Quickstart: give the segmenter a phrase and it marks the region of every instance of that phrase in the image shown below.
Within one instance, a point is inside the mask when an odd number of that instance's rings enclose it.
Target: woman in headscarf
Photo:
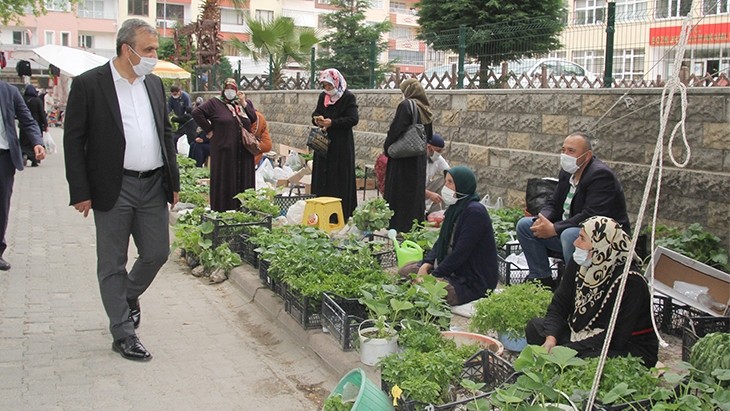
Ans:
[[[342,202],[343,217],[348,220],[357,205],[355,175],[355,156],[353,132],[353,127],[358,124],[359,120],[358,108],[355,96],[348,90],[346,80],[337,69],[329,68],[320,73],[320,83],[323,90],[319,97],[316,109],[312,112],[313,124],[326,130],[330,140],[326,156],[314,154],[312,178],[312,193],[318,196],[327,196],[340,198]]]
[[[492,223],[486,208],[479,202],[480,197],[476,192],[476,177],[468,167],[458,166],[445,171],[445,183],[441,193],[442,201],[448,205],[438,238],[433,248],[422,261],[405,265],[398,273],[403,277],[410,277],[412,273],[417,273],[415,280],[419,282],[419,277],[430,274],[447,283],[447,302],[451,305],[460,305],[483,297],[488,289],[493,289],[497,286],[498,270],[496,248]],[[421,186],[420,191],[425,192]]]
[[[600,355],[624,268],[627,263],[631,265],[608,355],[640,357],[648,368],[656,364],[658,352],[658,340],[651,325],[652,302],[647,283],[643,276],[635,270],[636,266],[628,261],[631,240],[616,221],[608,217],[596,216],[582,222],[579,236],[574,243],[576,249],[549,307],[545,318],[537,318],[530,321],[525,329],[528,344],[540,344],[549,350],[558,344],[577,350],[580,357],[595,357]]]
[[[235,210],[240,207],[239,200],[233,199],[235,195],[255,186],[254,156],[242,146],[241,126],[250,132],[252,123],[256,121],[256,113],[251,104],[244,106],[238,101],[236,81],[232,79],[226,79],[220,96],[208,100],[193,110],[192,116],[210,140],[211,175],[210,180],[210,201],[211,209],[215,211]]]
[[[24,99],[32,116],[40,128],[41,132],[47,131],[48,124],[44,105],[35,87],[29,84],[25,87],[24,94]],[[34,144],[21,127],[19,136],[19,140],[23,157],[30,161],[32,167],[37,167],[41,162],[35,158]]]
[[[414,220],[423,221],[425,216],[425,196],[427,156],[424,151],[423,155],[406,158],[389,158],[386,171],[384,196],[394,214],[391,219],[389,227],[400,232],[409,232]],[[401,83],[400,88],[403,94],[404,100],[399,103],[393,120],[390,125],[384,144],[384,151],[387,155],[390,146],[401,138],[412,123],[414,115],[417,122],[424,125],[428,143],[432,137],[432,113],[424,89],[418,80],[411,78]],[[409,100],[416,101],[417,113],[411,111]]]

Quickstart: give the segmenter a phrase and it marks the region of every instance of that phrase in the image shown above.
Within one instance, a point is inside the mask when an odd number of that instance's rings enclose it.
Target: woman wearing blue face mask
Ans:
[[[420,281],[419,276],[432,275],[441,280],[447,282],[447,300],[450,305],[460,305],[483,297],[488,289],[495,289],[497,282],[498,272],[496,248],[492,223],[486,208],[479,202],[480,197],[476,192],[476,177],[468,167],[458,166],[445,171],[445,183],[441,193],[442,201],[449,206],[442,223],[438,239],[433,248],[422,261],[405,265],[399,272],[402,277],[409,277],[416,272],[415,281]]]
[[[237,93],[237,86],[234,79],[227,79],[220,96],[208,100],[194,109],[192,115],[196,122],[206,134],[210,142],[211,173],[210,180],[210,201],[211,209],[215,211],[237,210],[241,204],[233,196],[255,186],[255,179],[254,156],[242,146],[241,127],[251,132],[252,125],[257,119],[256,113],[250,100],[240,100],[248,102],[245,106],[240,103]]]
[[[606,329],[615,304],[617,292],[625,266],[628,262],[631,239],[616,221],[607,217],[598,216],[589,218],[582,223],[579,237],[574,241],[575,251],[544,318],[533,319],[526,326],[526,336],[529,344],[542,345],[549,350],[556,345],[562,345],[577,350],[580,357],[594,357],[600,355],[606,335]],[[658,352],[658,340],[652,327],[652,301],[646,281],[632,263],[622,299],[621,306],[609,349],[609,356],[632,356],[641,358],[648,368],[656,364]]]

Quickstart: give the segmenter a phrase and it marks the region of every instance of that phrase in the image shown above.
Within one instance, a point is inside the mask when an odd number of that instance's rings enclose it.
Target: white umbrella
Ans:
[[[45,62],[53,65],[59,68],[63,74],[72,77],[82,74],[84,72],[108,62],[109,58],[94,54],[80,49],[56,45],[46,45],[33,49],[33,52]],[[33,60],[43,65],[43,63],[35,59]]]
[[[162,78],[179,79],[191,79],[191,73],[173,63],[163,60],[159,60],[156,67],[153,71],[154,74]]]

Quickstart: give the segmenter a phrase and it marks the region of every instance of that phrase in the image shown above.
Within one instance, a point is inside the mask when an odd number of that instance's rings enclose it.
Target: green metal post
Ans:
[[[315,48],[313,47],[311,48],[310,69],[310,89],[315,89],[315,58]]]
[[[241,60],[239,59],[237,63],[236,80],[237,87],[240,87],[241,77],[242,77],[241,70]]]
[[[464,77],[465,74],[464,69],[465,60],[466,40],[466,26],[462,24],[459,27],[459,36],[458,38],[459,46],[458,66],[457,71],[458,76],[457,89],[463,89]]]
[[[615,3],[612,1],[608,3],[608,12],[606,34],[606,52],[604,66],[604,88],[611,88],[613,81],[612,69],[613,65],[614,47],[615,21]]]
[[[269,90],[273,90],[274,89],[274,85],[273,83],[274,79],[273,72],[273,57],[270,53],[269,58]]]
[[[375,77],[376,55],[376,40],[372,40],[370,47],[369,68],[369,89],[375,89]]]

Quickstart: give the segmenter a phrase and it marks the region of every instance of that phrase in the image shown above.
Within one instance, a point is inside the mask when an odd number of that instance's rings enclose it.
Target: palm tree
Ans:
[[[288,63],[294,61],[306,67],[309,65],[310,49],[320,41],[317,30],[313,28],[297,27],[292,19],[287,17],[278,17],[268,23],[247,17],[246,21],[248,28],[249,40],[245,42],[235,38],[230,40],[230,44],[244,56],[251,56],[255,62],[268,58],[271,64],[271,71],[270,76],[274,79],[274,83],[278,85],[282,77],[282,71]]]

